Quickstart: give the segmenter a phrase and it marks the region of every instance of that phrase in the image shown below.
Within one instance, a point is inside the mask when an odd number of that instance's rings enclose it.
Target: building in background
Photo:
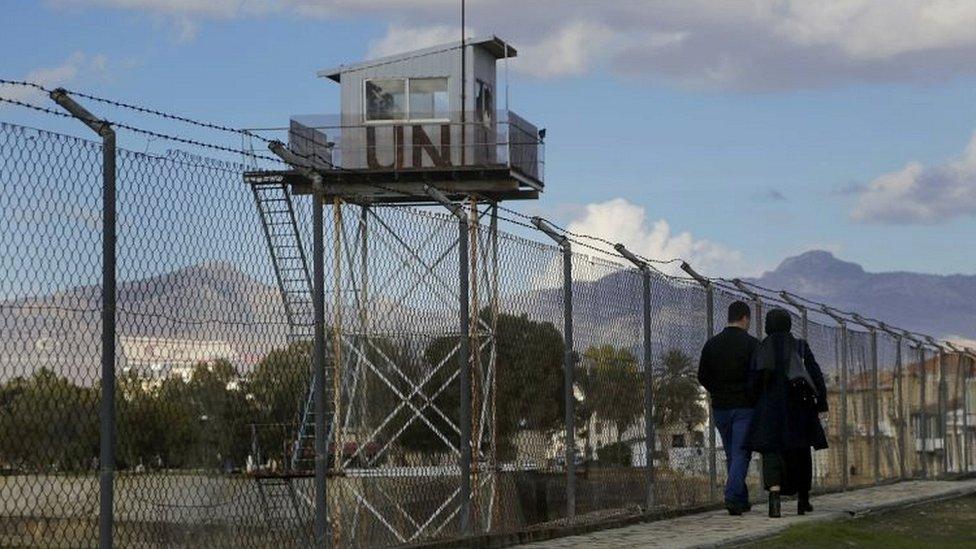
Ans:
[[[180,377],[185,381],[192,379],[193,370],[197,365],[211,363],[218,360],[226,360],[234,364],[238,357],[234,348],[227,341],[213,340],[197,340],[142,336],[119,336],[121,364],[121,373],[131,373],[143,379],[157,381],[171,377]]]

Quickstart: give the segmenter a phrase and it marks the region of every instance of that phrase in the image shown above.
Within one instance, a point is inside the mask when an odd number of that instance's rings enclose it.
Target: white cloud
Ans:
[[[519,55],[510,61],[512,69],[522,73],[544,78],[585,74],[592,66],[600,51],[604,51],[609,43],[620,38],[615,36],[613,29],[604,25],[579,21],[564,25],[538,41],[518,45]],[[458,27],[447,25],[423,26],[407,26],[392,23],[381,38],[369,42],[367,57],[374,58],[459,41],[460,35]],[[467,37],[482,36],[477,30],[468,28],[466,33]]]
[[[104,74],[107,69],[107,58],[103,55],[89,55],[82,52],[75,52],[60,64],[55,66],[35,69],[23,76],[25,81],[36,83],[47,88],[62,86],[77,79],[81,76],[100,75]],[[18,101],[35,104],[39,98],[44,97],[44,92],[32,87],[9,85],[0,84],[0,96]]]
[[[747,264],[741,253],[705,239],[697,239],[689,232],[674,233],[668,221],[660,219],[649,224],[645,208],[631,203],[624,199],[618,198],[604,202],[587,205],[581,217],[571,222],[566,228],[571,232],[598,236],[610,241],[622,243],[630,250],[648,258],[666,260],[678,257],[687,261],[703,274],[719,275],[750,276],[762,272],[760,266]],[[677,272],[678,266],[673,264],[664,269],[673,274]]]
[[[228,18],[245,15],[256,15],[279,11],[283,4],[290,3],[277,0],[50,0],[51,5],[67,7],[89,5],[103,7],[148,12],[156,14],[186,16],[194,16],[216,18]]]
[[[976,135],[975,133],[960,157],[940,165],[926,167],[918,162],[909,162],[903,169],[877,177],[862,192],[852,213],[852,218],[859,221],[889,223],[939,223],[954,217],[966,215],[976,215]]]
[[[764,90],[822,87],[857,81],[926,81],[976,72],[976,2],[955,0],[821,0],[754,0],[732,3],[717,3],[712,0],[600,2],[581,0],[468,0],[469,24],[483,32],[506,37],[519,49],[521,70],[542,77],[577,75],[603,68],[622,74],[660,79],[681,85],[706,88]],[[327,19],[361,17],[390,24],[388,35],[374,42],[373,51],[412,49],[412,43],[394,44],[391,40],[397,37],[441,38],[457,27],[458,3],[452,0],[53,0],[56,5],[89,5],[139,11],[173,19],[183,38],[191,38],[200,20],[242,17],[278,16]]]
[[[460,42],[460,33],[458,28],[448,26],[406,27],[399,25],[390,25],[382,38],[370,41],[368,48],[367,57],[376,58],[453,42]],[[469,28],[468,37],[472,34]]]
[[[767,2],[765,17],[775,24],[777,33],[787,37],[799,44],[815,46],[837,46],[853,59],[882,59],[916,51],[951,48],[973,44],[976,25],[976,10],[971,2],[962,2],[955,0],[941,0],[921,2],[917,0],[848,0],[841,2],[818,2],[792,1],[784,12],[776,13],[778,7]]]
[[[602,24],[582,21],[578,21],[565,25],[537,42],[527,44],[513,63],[513,68],[522,72],[540,77],[566,76],[583,74],[591,68],[594,58],[613,41],[614,29]]]

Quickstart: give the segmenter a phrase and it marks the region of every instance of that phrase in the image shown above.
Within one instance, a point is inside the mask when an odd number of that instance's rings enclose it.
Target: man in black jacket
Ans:
[[[746,480],[751,453],[743,448],[751,423],[753,411],[748,387],[751,359],[759,341],[748,333],[751,317],[749,306],[740,300],[728,306],[728,327],[708,341],[703,348],[699,365],[698,380],[710,394],[715,424],[721,436],[726,458],[727,480],[724,495],[726,507],[731,515],[739,515],[750,508]]]

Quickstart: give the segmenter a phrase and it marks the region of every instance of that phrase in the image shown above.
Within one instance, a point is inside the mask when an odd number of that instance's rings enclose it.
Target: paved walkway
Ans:
[[[802,517],[796,515],[796,503],[792,498],[783,502],[783,517],[779,519],[767,518],[765,504],[754,505],[753,511],[740,517],[729,516],[724,510],[641,524],[525,545],[527,548],[550,549],[589,547],[597,549],[651,547],[686,548],[716,547],[742,543],[775,535],[790,525],[845,518],[879,510],[976,493],[976,480],[959,481],[912,481],[815,497],[812,501],[815,511]]]

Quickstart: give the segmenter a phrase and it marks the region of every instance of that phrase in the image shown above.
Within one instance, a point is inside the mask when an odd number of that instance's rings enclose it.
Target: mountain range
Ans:
[[[261,282],[228,263],[213,262],[193,265],[161,274],[117,283],[117,329],[120,361],[124,367],[126,345],[131,337],[157,339],[212,342],[217,341],[228,342],[234,349],[239,362],[252,363],[274,346],[281,346],[286,340],[287,330],[277,289]],[[52,369],[74,381],[87,384],[97,379],[100,359],[100,290],[99,286],[83,285],[40,296],[17,298],[0,302],[0,327],[4,336],[0,341],[0,381],[21,375],[28,375],[42,367]]]
[[[202,263],[147,277],[118,283],[118,330],[121,355],[125,355],[126,338],[149,338],[149,346],[155,341],[224,342],[233,348],[236,361],[246,368],[254,364],[269,351],[288,343],[288,329],[277,288],[227,263]],[[869,273],[856,263],[839,260],[827,251],[812,251],[784,260],[777,268],[749,281],[768,288],[781,289],[846,310],[852,310],[898,327],[939,337],[976,338],[976,276],[923,274],[906,272]],[[90,383],[97,379],[100,349],[100,294],[97,286],[80,286],[45,295],[0,301],[0,380],[31,373],[41,366],[52,368],[79,382]],[[596,280],[575,282],[574,291],[578,304],[574,314],[578,345],[585,346],[612,341],[619,345],[638,343],[640,331],[639,301],[623,297],[640,295],[640,280],[631,273],[617,272]],[[701,302],[687,293],[692,288],[674,281],[654,285],[656,344],[693,351],[701,342],[687,336],[701,326]],[[397,327],[444,334],[452,329],[455,316],[450,304],[436,307],[372,295],[371,315],[377,322],[374,329]],[[561,327],[561,288],[529,288],[501,296],[501,310],[547,321]],[[355,319],[354,310],[343,315]]]
[[[816,250],[785,259],[778,267],[755,278],[746,280],[771,289],[785,289],[801,296],[883,321],[893,326],[939,337],[959,337],[976,340],[976,275],[941,275],[906,272],[867,272],[859,264],[838,259],[831,252]]]

